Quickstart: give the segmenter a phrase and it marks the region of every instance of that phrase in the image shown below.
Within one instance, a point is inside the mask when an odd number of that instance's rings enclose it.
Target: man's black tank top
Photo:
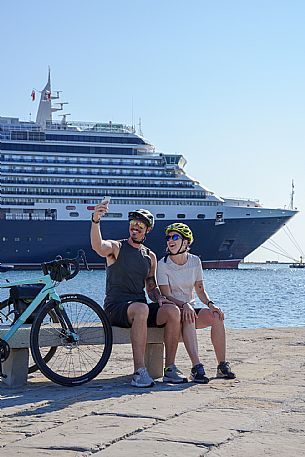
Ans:
[[[129,244],[127,239],[124,240],[121,240],[121,247],[116,261],[106,269],[106,294],[104,303],[105,309],[110,304],[134,301],[145,301],[145,280],[147,277],[151,267],[151,259],[149,255],[149,249],[141,244],[139,249],[133,247]]]

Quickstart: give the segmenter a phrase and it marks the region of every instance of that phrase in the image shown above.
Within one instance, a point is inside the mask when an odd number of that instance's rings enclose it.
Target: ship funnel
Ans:
[[[45,130],[47,123],[52,121],[52,114],[53,112],[62,110],[64,104],[67,104],[67,102],[59,103],[60,107],[53,107],[51,102],[55,99],[59,99],[60,91],[56,91],[56,95],[52,95],[51,86],[50,71],[49,67],[48,74],[48,80],[46,85],[41,92],[40,101],[38,109],[36,118],[36,122]]]
[[[44,128],[46,128],[46,125],[47,121],[52,121],[52,117],[51,96],[51,88],[50,73],[50,69],[49,67],[48,76],[48,80],[46,85],[42,91],[41,92],[40,101],[38,109],[36,118],[36,122]]]

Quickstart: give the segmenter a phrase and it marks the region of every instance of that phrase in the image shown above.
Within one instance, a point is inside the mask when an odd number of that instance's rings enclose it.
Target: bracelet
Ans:
[[[206,304],[208,308],[210,304],[213,304],[214,306],[214,302],[211,300],[209,300]]]
[[[97,221],[95,221],[93,215],[94,217],[94,213],[92,213],[91,220],[93,223],[98,224],[100,223],[100,219]]]

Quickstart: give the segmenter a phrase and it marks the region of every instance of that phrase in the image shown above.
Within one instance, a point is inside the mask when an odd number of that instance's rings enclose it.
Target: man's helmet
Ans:
[[[137,209],[139,210],[135,210],[128,213],[128,219],[129,221],[133,219],[139,220],[144,222],[148,227],[152,229],[154,226],[154,217],[151,212],[145,209]]]
[[[167,236],[169,232],[174,231],[180,234],[184,239],[188,240],[191,245],[193,241],[194,240],[192,231],[191,230],[186,224],[180,223],[174,223],[166,227],[165,232]]]

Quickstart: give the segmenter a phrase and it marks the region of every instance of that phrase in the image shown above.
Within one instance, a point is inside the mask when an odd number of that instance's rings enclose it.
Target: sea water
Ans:
[[[205,287],[210,297],[216,305],[221,307],[225,314],[226,328],[253,328],[305,326],[305,269],[291,269],[288,265],[282,264],[273,265],[263,264],[244,264],[237,270],[204,270]],[[102,305],[105,291],[105,270],[94,270],[92,271],[81,271],[73,280],[61,283],[57,289],[59,293],[76,292],[87,295]],[[0,273],[0,283],[4,282],[5,278],[12,281],[19,279],[35,278],[40,276],[40,271],[11,271],[4,273]],[[0,290],[0,301],[8,297],[8,291]],[[200,304],[198,298],[196,303]]]

